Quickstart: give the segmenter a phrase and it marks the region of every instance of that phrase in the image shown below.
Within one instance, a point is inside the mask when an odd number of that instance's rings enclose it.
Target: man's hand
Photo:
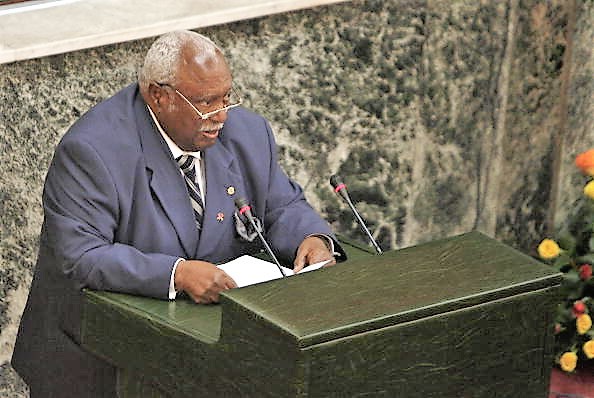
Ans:
[[[324,261],[331,260],[324,267],[336,264],[336,260],[324,241],[322,237],[310,236],[305,238],[298,248],[296,257],[294,263],[294,272],[296,273],[302,270],[305,266]]]
[[[182,260],[177,266],[174,277],[175,289],[178,291],[183,290],[197,303],[207,304],[219,301],[219,292],[237,287],[235,281],[225,272],[209,262],[194,260]]]

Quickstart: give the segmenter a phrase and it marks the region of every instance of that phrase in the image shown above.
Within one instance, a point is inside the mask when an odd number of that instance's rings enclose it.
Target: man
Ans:
[[[214,265],[259,249],[259,243],[251,238],[235,208],[235,198],[245,197],[261,220],[270,245],[283,262],[293,262],[296,271],[308,264],[328,260],[334,264],[334,248],[344,255],[327,225],[306,202],[300,187],[288,179],[277,163],[275,144],[270,127],[264,119],[238,106],[240,101],[232,86],[231,73],[220,49],[206,38],[193,32],[177,32],[160,37],[148,52],[137,82],[93,108],[71,127],[58,146],[48,173],[43,196],[44,214],[39,257],[27,305],[22,318],[12,364],[30,386],[32,396],[80,397],[115,396],[115,372],[112,367],[86,352],[79,346],[82,288],[116,291],[172,300],[182,291],[197,303],[217,303],[220,291],[236,287],[232,278]]]

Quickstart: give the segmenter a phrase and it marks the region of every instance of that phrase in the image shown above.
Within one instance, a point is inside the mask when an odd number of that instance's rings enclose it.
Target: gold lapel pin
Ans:
[[[227,189],[227,194],[230,195],[234,195],[235,191],[235,187],[231,186],[230,185]]]

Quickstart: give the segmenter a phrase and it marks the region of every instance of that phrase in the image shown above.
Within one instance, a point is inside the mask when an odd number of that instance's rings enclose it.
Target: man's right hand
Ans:
[[[219,292],[237,287],[235,281],[226,273],[211,263],[197,260],[181,260],[175,271],[174,280],[176,291],[184,291],[197,303],[205,304],[219,302]]]

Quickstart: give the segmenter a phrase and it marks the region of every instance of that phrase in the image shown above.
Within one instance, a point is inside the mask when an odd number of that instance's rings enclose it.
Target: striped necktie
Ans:
[[[178,164],[184,175],[192,209],[193,209],[197,227],[199,231],[202,229],[204,206],[201,197],[199,185],[196,182],[195,157],[190,155],[182,155],[176,159]]]

